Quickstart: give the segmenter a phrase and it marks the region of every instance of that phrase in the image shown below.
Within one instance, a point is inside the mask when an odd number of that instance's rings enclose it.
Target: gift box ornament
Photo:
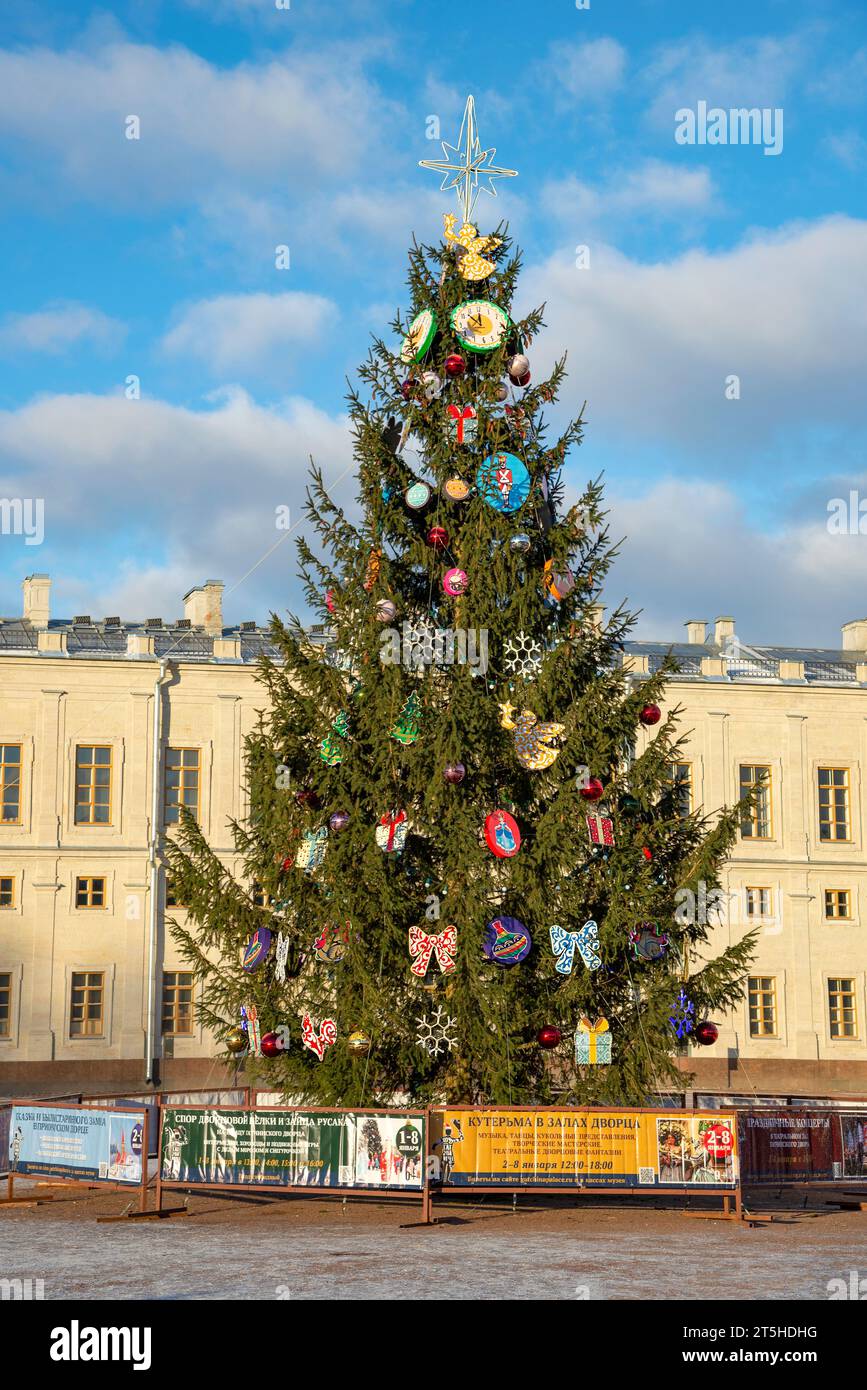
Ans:
[[[609,847],[615,846],[612,818],[606,815],[598,814],[591,814],[586,816],[586,823],[591,844]]]
[[[447,409],[447,432],[450,439],[454,444],[461,445],[475,441],[477,429],[477,412],[471,405],[448,404]]]
[[[402,810],[394,810],[384,814],[376,828],[375,837],[377,845],[386,853],[401,853],[404,848],[409,826],[406,812]]]
[[[612,1042],[607,1019],[601,1016],[593,1023],[586,1017],[581,1017],[575,1037],[575,1060],[578,1065],[592,1064],[599,1065],[609,1065],[612,1059]]]
[[[328,833],[327,827],[322,826],[315,830],[303,832],[301,845],[296,853],[295,865],[306,872],[312,872],[322,864],[326,852]]]
[[[457,968],[455,959],[458,941],[457,929],[455,925],[449,925],[437,934],[430,934],[420,927],[413,926],[409,929],[408,938],[409,953],[413,960],[410,968],[412,973],[422,979],[429,970],[432,958],[436,960],[443,974],[450,974]]]

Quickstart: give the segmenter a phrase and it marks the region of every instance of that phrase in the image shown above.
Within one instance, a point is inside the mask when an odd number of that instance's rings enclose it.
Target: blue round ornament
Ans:
[[[532,946],[531,936],[524,924],[514,917],[505,916],[494,919],[488,923],[483,940],[483,952],[487,959],[500,966],[507,967],[520,963],[528,956]]]
[[[518,456],[507,452],[499,452],[486,458],[478,469],[476,481],[479,494],[495,510],[508,513],[518,510],[527,499],[530,489],[530,477],[526,465]]]

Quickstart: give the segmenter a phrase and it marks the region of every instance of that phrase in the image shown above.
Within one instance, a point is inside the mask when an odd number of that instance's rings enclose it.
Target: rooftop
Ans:
[[[222,581],[210,580],[190,590],[183,598],[184,616],[173,621],[155,617],[133,623],[115,615],[97,619],[85,614],[62,620],[50,616],[50,576],[36,573],[23,580],[24,603],[21,617],[0,619],[0,654],[114,660],[168,658],[182,662],[255,663],[261,655],[279,656],[267,629],[250,620],[234,626],[222,625]],[[867,685],[867,618],[843,625],[840,648],[799,648],[746,644],[736,635],[733,617],[716,618],[712,631],[704,620],[688,621],[686,642],[626,641],[623,654],[637,675],[654,673],[669,651],[678,660],[680,679],[815,685]],[[312,642],[326,644],[330,635],[326,624],[313,624],[308,630]]]

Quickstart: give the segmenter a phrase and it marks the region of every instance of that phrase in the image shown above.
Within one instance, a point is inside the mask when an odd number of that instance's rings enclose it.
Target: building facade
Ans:
[[[240,872],[228,826],[232,818],[244,818],[243,746],[265,698],[254,669],[269,635],[253,623],[223,627],[220,582],[210,581],[185,596],[183,618],[174,623],[51,619],[49,577],[35,574],[24,581],[24,616],[0,621],[0,1096],[222,1084],[229,1078],[214,1058],[217,1048],[195,1019],[193,981],[176,954],[165,917],[182,914],[166,881],[163,847],[183,803],[193,809],[209,842],[231,870]],[[867,621],[847,624],[837,652],[743,647],[730,619],[718,619],[710,636],[704,623],[689,623],[688,641],[673,648],[682,668],[667,688],[667,704],[681,706],[685,744],[676,775],[683,803],[712,812],[758,781],[760,792],[725,871],[723,899],[684,905],[707,914],[717,943],[759,927],[758,949],[742,1006],[724,1019],[714,1046],[690,1048],[683,1062],[701,1091],[788,1095],[867,1094],[867,975],[861,912],[867,913],[863,768],[867,768]],[[623,657],[636,682],[655,670],[669,646],[632,642]]]

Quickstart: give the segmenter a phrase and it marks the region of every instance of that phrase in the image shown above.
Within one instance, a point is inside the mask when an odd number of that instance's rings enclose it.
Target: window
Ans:
[[[186,1036],[193,1034],[193,973],[189,971],[165,971],[163,975],[162,1004],[162,1031],[163,1035]]]
[[[777,1037],[776,983],[775,977],[749,977],[748,985],[749,1029],[751,1037]]]
[[[104,994],[104,972],[73,972],[71,987],[70,1036],[74,1038],[94,1037],[103,1037]]]
[[[107,746],[78,746],[76,750],[76,778],[75,823],[89,825],[108,825],[111,821],[112,764],[112,749]]]
[[[754,800],[741,817],[741,838],[766,839],[772,838],[771,792],[771,768],[767,765],[741,765],[739,774],[740,798],[754,791]]]
[[[106,904],[106,881],[104,877],[76,877],[75,908],[104,908]]]
[[[194,817],[198,817],[199,809],[199,787],[200,753],[198,749],[189,749],[170,748],[166,749],[164,811],[166,824],[177,824],[180,819],[180,807],[185,805]]]
[[[12,1018],[12,974],[8,972],[1,972],[0,977],[0,1038],[11,1038]]]
[[[858,1028],[855,989],[855,981],[850,977],[837,977],[828,979],[829,1022],[831,1038],[857,1038]]]
[[[849,821],[849,768],[818,768],[819,826],[820,840],[825,842],[846,841],[850,840]]]
[[[272,905],[274,901],[273,897],[265,892],[264,888],[256,881],[254,881],[251,888],[251,895],[253,903],[259,907],[268,907]]]
[[[766,918],[772,915],[772,889],[768,887],[746,887],[746,910],[748,918]]]
[[[21,817],[21,744],[0,744],[0,824],[19,824]]]
[[[692,809],[692,793],[691,764],[686,762],[673,762],[669,765],[668,776],[669,784],[674,789],[676,812],[682,818],[688,817]]]
[[[166,907],[179,908],[185,906],[179,895],[180,891],[177,887],[173,878],[170,874],[166,876],[166,887],[165,891],[166,895]]]
[[[15,905],[15,880],[13,876],[5,876],[0,876],[0,909],[12,909]]]
[[[851,920],[851,904],[850,891],[846,889],[826,889],[824,894],[825,910],[825,920]]]

